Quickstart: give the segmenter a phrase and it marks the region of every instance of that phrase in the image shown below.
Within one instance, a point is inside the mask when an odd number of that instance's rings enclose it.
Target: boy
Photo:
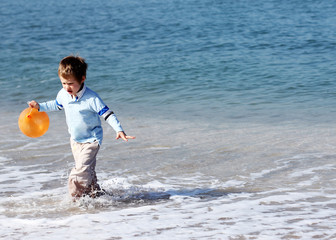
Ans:
[[[103,194],[98,184],[95,170],[96,162],[96,157],[103,138],[103,130],[101,124],[100,117],[103,117],[108,124],[112,126],[117,133],[116,139],[122,138],[125,142],[136,137],[126,135],[120,123],[113,112],[105,105],[99,96],[85,85],[87,65],[83,58],[75,56],[68,56],[61,60],[58,70],[58,75],[63,87],[59,92],[55,100],[39,103],[33,100],[28,103],[30,107],[38,109],[40,111],[55,111],[64,109],[69,132],[71,136],[70,142],[72,151],[75,161],[75,166],[70,173],[68,183],[70,195],[75,199],[85,195],[95,197]]]

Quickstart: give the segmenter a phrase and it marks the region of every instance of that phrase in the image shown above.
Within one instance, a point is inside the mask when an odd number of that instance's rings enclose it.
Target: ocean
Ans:
[[[228,239],[336,239],[336,136],[335,132],[336,62],[336,2],[331,0],[286,1],[208,0],[160,0],[44,1],[2,0],[0,4],[0,55],[2,62],[0,66],[0,239],[93,239]],[[40,138],[28,138],[18,129],[18,117],[30,100],[45,101],[54,99],[61,86],[57,73],[59,60],[70,54],[83,56],[89,64],[86,85],[99,94],[104,101],[117,115],[128,135],[136,136],[135,140],[124,142],[115,140],[115,132],[103,120],[104,140],[97,158],[97,177],[102,187],[113,194],[95,199],[83,198],[74,204],[68,196],[67,179],[74,162],[69,145],[69,136],[63,112],[49,112],[50,124],[48,132]]]

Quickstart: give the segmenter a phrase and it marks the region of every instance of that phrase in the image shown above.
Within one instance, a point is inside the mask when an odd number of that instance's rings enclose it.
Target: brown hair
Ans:
[[[58,75],[66,79],[72,76],[79,82],[81,82],[84,75],[85,78],[86,76],[86,71],[88,66],[84,58],[78,57],[80,56],[75,56],[71,55],[66,57],[61,60],[59,66],[58,71]]]

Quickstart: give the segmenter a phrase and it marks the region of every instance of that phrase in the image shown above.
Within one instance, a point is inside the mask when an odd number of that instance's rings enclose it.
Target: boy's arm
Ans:
[[[113,112],[114,111],[108,110],[103,114],[101,115],[105,120],[116,132],[120,132],[124,131],[119,121],[116,116]]]
[[[124,140],[124,141],[128,141],[128,139],[135,139],[135,137],[131,136],[127,136],[122,127],[120,123],[115,114],[110,110],[108,110],[101,115],[105,120],[117,133],[116,139],[120,139],[120,138]]]
[[[63,108],[63,106],[56,101],[58,100],[51,100],[53,101],[49,101],[41,103],[40,104],[40,111],[53,111],[62,110]]]
[[[63,106],[56,101],[58,100],[46,101],[48,102],[39,103],[33,100],[29,102],[28,103],[28,104],[30,107],[38,109],[40,111],[53,111],[62,110],[63,108]]]

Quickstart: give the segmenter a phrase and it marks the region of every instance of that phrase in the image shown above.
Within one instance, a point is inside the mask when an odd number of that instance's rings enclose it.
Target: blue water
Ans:
[[[58,81],[57,70],[59,60],[70,54],[78,54],[85,58],[89,65],[87,84],[101,95],[104,100],[121,108],[125,107],[137,110],[136,114],[151,112],[159,115],[173,112],[181,117],[215,114],[220,121],[242,119],[272,121],[279,120],[304,119],[316,122],[332,120],[335,115],[336,29],[335,1],[209,1],[166,1],[158,0],[136,1],[24,1],[13,1],[0,1],[1,40],[0,47],[1,66],[0,86],[1,90],[0,100],[3,106],[14,106],[21,110],[27,100],[34,99],[41,101],[53,98],[61,86]]]

